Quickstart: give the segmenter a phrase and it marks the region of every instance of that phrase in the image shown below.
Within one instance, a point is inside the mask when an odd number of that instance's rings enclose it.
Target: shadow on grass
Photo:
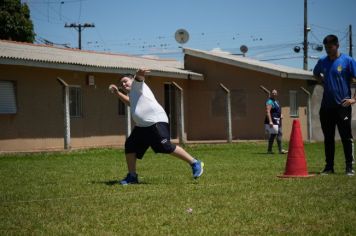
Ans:
[[[109,180],[105,181],[91,181],[91,184],[104,184],[108,186],[119,185],[120,185],[118,180]],[[151,183],[143,182],[145,181],[140,181],[138,185],[147,185]]]
[[[260,152],[252,152],[251,154],[263,156],[271,156],[271,157],[275,155],[280,155],[282,154],[274,153]]]
[[[321,176],[321,172],[319,171],[309,171],[308,173],[312,175],[319,176]]]

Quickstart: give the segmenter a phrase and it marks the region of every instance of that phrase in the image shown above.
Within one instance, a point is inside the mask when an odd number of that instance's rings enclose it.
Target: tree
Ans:
[[[27,42],[33,42],[35,37],[32,20],[30,18],[30,11],[28,5],[25,3],[22,4],[20,0],[0,0],[0,39],[12,40],[16,41]]]

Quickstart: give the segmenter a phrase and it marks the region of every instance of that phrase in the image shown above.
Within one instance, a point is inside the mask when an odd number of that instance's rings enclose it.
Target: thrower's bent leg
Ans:
[[[188,163],[188,164],[192,164],[196,162],[197,160],[195,159],[187,152],[182,148],[180,146],[176,146],[175,150],[170,154],[172,155]]]

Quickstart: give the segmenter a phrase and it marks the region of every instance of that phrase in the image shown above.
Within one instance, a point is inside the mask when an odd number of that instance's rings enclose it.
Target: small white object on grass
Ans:
[[[188,207],[187,212],[191,214],[193,210],[192,208],[189,208]]]

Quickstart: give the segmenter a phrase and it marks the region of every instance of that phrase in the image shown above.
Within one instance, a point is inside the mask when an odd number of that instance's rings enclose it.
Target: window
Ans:
[[[124,102],[122,102],[119,98],[118,101],[118,115],[123,116],[127,115],[126,114],[126,107]]]
[[[290,116],[293,117],[297,117],[299,116],[298,112],[299,108],[298,106],[297,91],[291,91],[289,92],[290,102]]]
[[[226,95],[222,89],[216,89],[215,92],[211,101],[211,114],[215,117],[221,117],[226,115]]]
[[[70,87],[69,88],[69,93],[70,111],[70,116],[73,117],[81,117],[82,115],[82,95],[81,88],[76,86],[72,86]]]
[[[165,83],[164,86],[164,108],[168,116],[170,129],[171,138],[174,139],[178,137],[177,128],[177,124],[178,120],[177,115],[177,89],[173,84],[169,83]]]
[[[243,89],[232,89],[234,90],[230,90],[231,108],[232,117],[240,119],[246,117],[247,113],[247,95],[245,90]],[[219,117],[226,116],[226,94],[222,89],[218,89],[213,96],[213,98],[211,102],[211,107],[212,115],[215,117]]]
[[[17,112],[17,106],[15,88],[15,83],[11,81],[0,81],[0,114],[16,114]]]
[[[247,95],[245,89],[234,89],[232,90],[231,91],[231,102],[232,116],[238,118],[245,118],[247,115]]]

